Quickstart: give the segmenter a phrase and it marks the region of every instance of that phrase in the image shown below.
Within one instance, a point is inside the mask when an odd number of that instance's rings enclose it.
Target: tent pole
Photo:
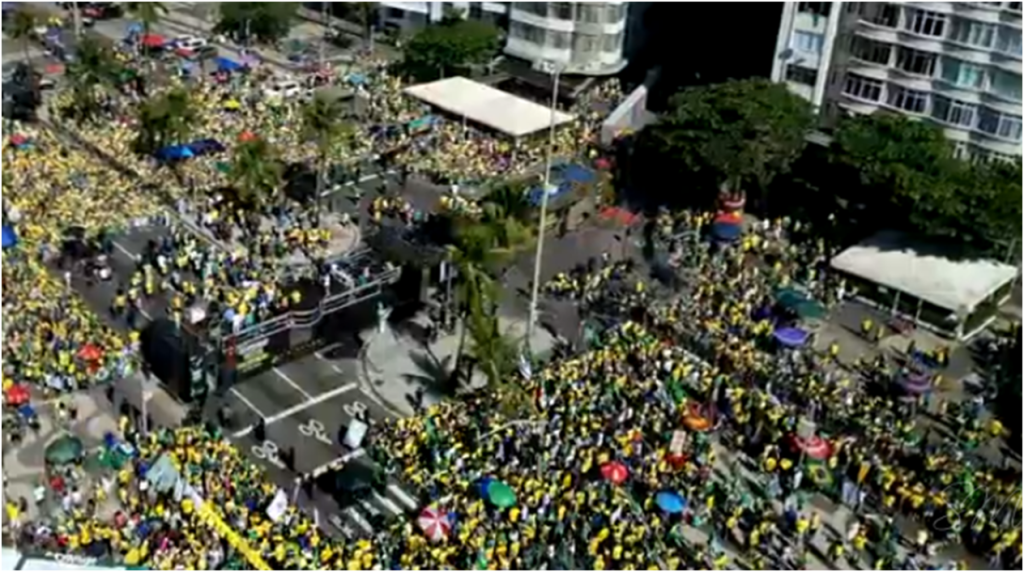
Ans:
[[[895,318],[897,314],[899,304],[901,295],[901,291],[897,290],[894,298],[893,305],[891,310],[890,317]]]
[[[916,310],[914,320],[914,325],[917,326],[920,324],[920,316],[922,311],[923,303],[923,299],[918,298]]]

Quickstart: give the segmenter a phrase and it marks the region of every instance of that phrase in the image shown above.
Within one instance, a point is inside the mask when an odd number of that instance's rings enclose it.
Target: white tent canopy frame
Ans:
[[[896,313],[899,295],[906,294],[921,302],[926,302],[957,316],[956,333],[958,338],[963,336],[962,327],[967,318],[984,302],[1017,279],[1018,271],[1014,266],[991,260],[956,260],[933,252],[935,248],[914,241],[902,233],[886,231],[844,251],[832,259],[831,266],[837,270],[895,291],[898,299],[892,310]]]
[[[500,132],[505,135],[518,139],[550,128],[552,123],[552,113],[550,108],[464,77],[458,76],[417,85],[406,88],[403,93],[421,100],[436,108]],[[575,119],[574,115],[556,111],[553,118],[555,127],[571,122]]]

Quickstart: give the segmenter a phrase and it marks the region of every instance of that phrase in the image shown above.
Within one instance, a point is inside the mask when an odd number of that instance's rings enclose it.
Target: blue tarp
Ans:
[[[567,181],[573,183],[588,184],[597,181],[597,173],[592,169],[586,166],[579,164],[569,164],[560,169],[562,178]]]
[[[18,239],[17,234],[13,227],[9,225],[3,225],[0,234],[0,239],[2,239],[2,243],[0,245],[4,249],[12,248],[18,244]]]
[[[432,126],[436,120],[434,116],[430,115],[425,116],[408,122],[407,127],[409,130],[416,131],[426,129]]]
[[[358,86],[366,83],[367,79],[365,75],[356,73],[352,73],[347,76],[346,80],[352,85]]]
[[[225,146],[217,140],[209,138],[194,141],[187,146],[193,156],[201,156],[209,154],[213,154],[222,152],[226,150]]]
[[[217,57],[214,61],[219,71],[224,72],[234,72],[242,69],[246,66],[229,58],[223,57]]]
[[[155,153],[156,158],[161,161],[170,161],[191,158],[195,155],[193,152],[187,145],[175,145],[162,148]]]
[[[574,184],[588,184],[596,182],[598,173],[586,166],[578,164],[567,164],[553,167],[551,176],[552,184],[557,185],[557,189],[549,197],[549,201],[559,199],[563,194],[572,190]],[[543,189],[539,187],[529,190],[528,199],[531,205],[539,206],[543,197]]]

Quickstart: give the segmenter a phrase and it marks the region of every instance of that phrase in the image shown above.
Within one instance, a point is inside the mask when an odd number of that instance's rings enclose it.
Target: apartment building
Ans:
[[[531,63],[541,61],[556,63],[565,74],[598,76],[618,73],[628,64],[626,37],[631,9],[629,2],[380,2],[382,25],[406,29],[441,20],[447,11],[456,10],[471,18],[489,21],[506,30],[505,54]]]
[[[904,114],[940,125],[961,157],[1010,159],[1021,155],[1022,76],[1021,67],[1022,51],[1021,2],[786,2],[781,21],[772,73],[773,80],[785,82],[791,90],[813,102],[827,125],[844,113],[872,113],[881,109]]]

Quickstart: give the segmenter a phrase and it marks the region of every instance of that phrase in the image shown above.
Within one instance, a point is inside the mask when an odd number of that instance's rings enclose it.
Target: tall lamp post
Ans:
[[[535,254],[533,280],[525,342],[527,349],[531,349],[531,341],[535,328],[537,320],[543,250],[547,220],[547,213],[549,197],[552,192],[551,185],[551,174],[554,146],[555,129],[557,124],[557,107],[559,82],[562,69],[560,63],[549,61],[541,61],[534,65],[536,69],[543,71],[553,76],[553,83],[550,110],[550,118],[543,183],[543,191],[541,199],[538,238]]]

